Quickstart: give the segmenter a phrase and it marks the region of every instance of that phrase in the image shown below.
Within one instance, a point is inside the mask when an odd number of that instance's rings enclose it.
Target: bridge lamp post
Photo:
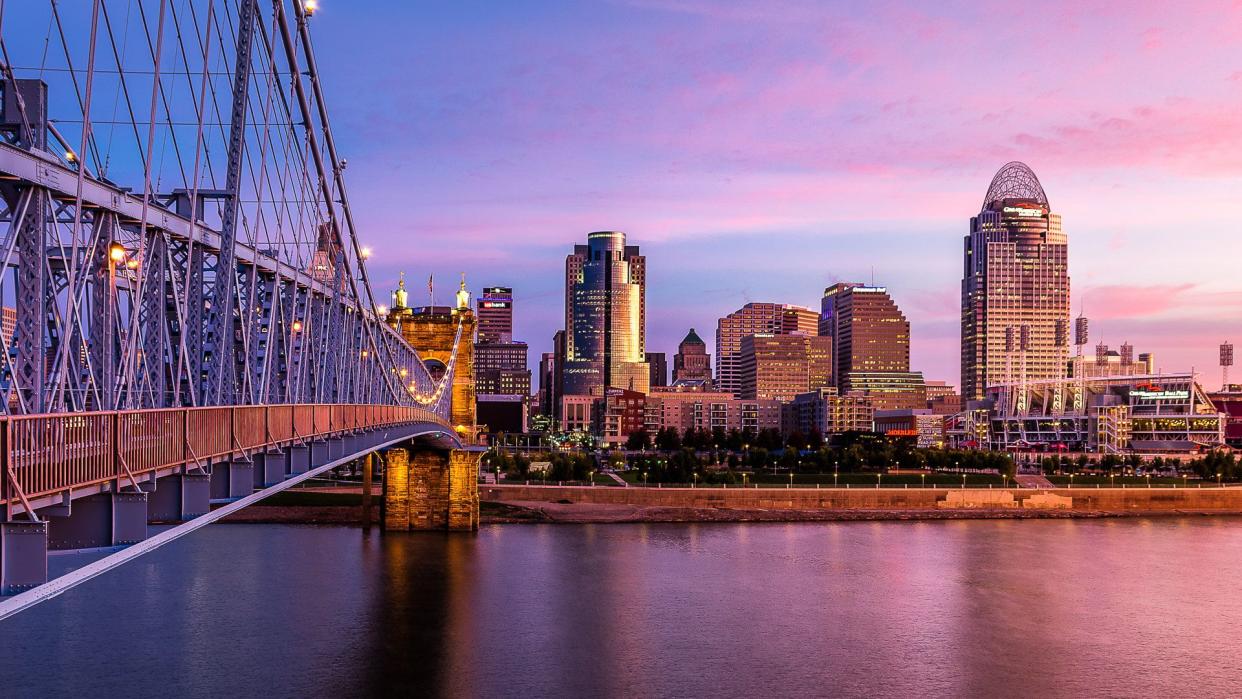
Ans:
[[[303,0],[302,5],[303,9],[307,16],[313,16],[320,6],[318,0]]]
[[[594,485],[594,477],[595,471],[590,469],[589,474],[589,484],[592,488]]]
[[[370,258],[372,254],[372,249],[369,247],[364,247],[360,249],[361,259],[366,260]]]

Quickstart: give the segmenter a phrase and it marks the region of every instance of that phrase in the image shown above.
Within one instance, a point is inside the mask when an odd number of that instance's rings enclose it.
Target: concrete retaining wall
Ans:
[[[479,493],[481,500],[497,502],[553,502],[564,500],[572,502],[661,507],[748,509],[868,509],[885,510],[908,509],[942,509],[950,493],[961,493],[960,489],[830,488],[815,489],[797,488],[646,488],[497,485],[480,485]],[[1152,488],[1102,489],[1082,488],[1045,490],[991,489],[992,497],[1008,500],[1001,493],[1009,493],[1020,508],[1029,497],[1040,493],[1051,494],[1067,499],[1072,510],[1109,512],[1128,511],[1214,511],[1242,513],[1242,488]],[[1048,507],[1050,498],[1029,505]]]

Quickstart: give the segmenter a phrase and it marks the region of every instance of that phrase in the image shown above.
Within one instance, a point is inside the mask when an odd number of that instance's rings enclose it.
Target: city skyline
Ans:
[[[1216,372],[1216,344],[1242,336],[1242,289],[1228,274],[1228,259],[1216,253],[1229,241],[1230,211],[1242,167],[1230,154],[1239,137],[1224,118],[1242,103],[1242,63],[1233,58],[1239,38],[1220,17],[1239,8],[1130,6],[1125,13],[1060,4],[1040,9],[971,4],[923,12],[881,4],[864,12],[789,2],[772,11],[671,2],[611,3],[590,12],[559,4],[519,9],[467,7],[365,13],[327,3],[314,22],[326,46],[364,43],[352,56],[324,66],[353,180],[395,173],[415,178],[400,198],[382,186],[356,196],[364,229],[375,231],[373,272],[377,282],[390,287],[399,269],[450,280],[464,269],[475,283],[514,285],[525,304],[518,333],[530,340],[533,364],[560,322],[558,259],[565,245],[593,229],[623,229],[650,257],[648,350],[671,354],[689,327],[699,327],[711,348],[712,321],[750,301],[815,306],[821,289],[837,281],[862,280],[888,286],[912,322],[912,368],[958,384],[960,242],[988,179],[1005,161],[1022,159],[1038,173],[1072,237],[1072,312],[1093,318],[1093,339],[1150,348],[1162,369]],[[398,61],[386,53],[408,48],[355,41],[383,22],[408,20],[417,50]],[[362,125],[394,102],[403,119],[378,143]],[[433,267],[401,251],[410,239],[449,249]],[[1001,51],[1007,60],[991,66],[969,61],[976,53]],[[356,95],[379,93],[381,105],[358,109]],[[1057,27],[1034,40],[1028,33],[1032,21]],[[561,28],[544,39],[534,29]]]

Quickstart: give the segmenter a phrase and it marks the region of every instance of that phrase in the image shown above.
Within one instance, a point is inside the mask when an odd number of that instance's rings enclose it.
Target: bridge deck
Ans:
[[[107,490],[141,489],[141,483],[183,469],[206,469],[211,463],[390,425],[420,423],[439,426],[446,436],[454,434],[450,425],[432,411],[416,407],[339,404],[317,404],[189,408],[37,415],[0,418],[4,442],[0,454],[0,501],[5,505],[5,519]]]

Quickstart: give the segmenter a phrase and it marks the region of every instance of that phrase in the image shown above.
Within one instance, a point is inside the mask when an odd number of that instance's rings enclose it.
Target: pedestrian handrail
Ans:
[[[434,423],[452,431],[451,424],[434,412],[423,407],[344,404],[234,406],[45,414],[0,417],[3,447],[0,451],[0,500],[5,506],[78,488],[122,480],[179,465],[202,465],[214,460],[358,430],[416,422]]]

